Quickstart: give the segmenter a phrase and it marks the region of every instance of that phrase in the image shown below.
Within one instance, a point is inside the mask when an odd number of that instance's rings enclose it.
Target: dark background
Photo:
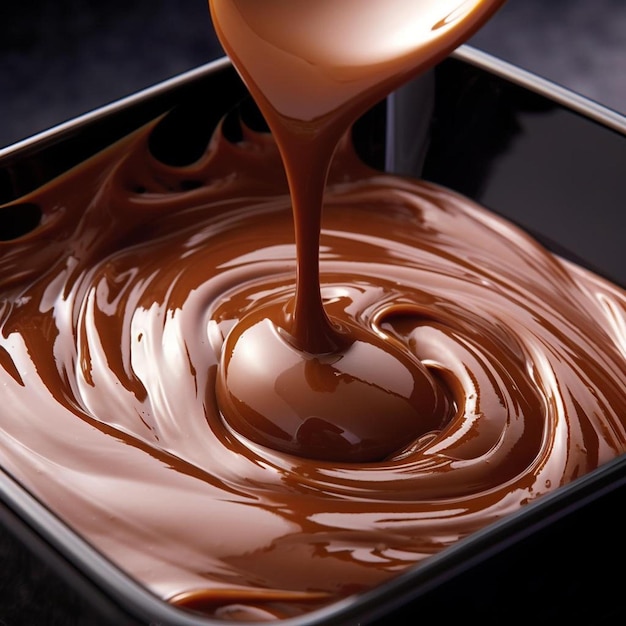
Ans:
[[[221,56],[221,49],[215,39],[206,0],[23,0],[16,2],[1,0],[0,5],[0,148],[109,102]],[[626,0],[509,0],[501,10],[470,43],[477,47],[561,84],[626,114]]]

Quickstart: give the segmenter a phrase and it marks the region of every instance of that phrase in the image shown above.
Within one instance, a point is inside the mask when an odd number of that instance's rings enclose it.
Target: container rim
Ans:
[[[478,531],[390,580],[358,596],[353,596],[299,617],[280,620],[280,626],[316,626],[321,624],[358,622],[363,623],[378,618],[408,596],[415,598],[444,581],[533,532],[540,527],[592,502],[607,493],[626,485],[626,453],[528,505],[516,513]],[[205,626],[226,624],[221,620],[197,616],[170,605],[126,574],[62,521],[6,471],[0,467],[0,502],[5,503],[23,521],[82,573],[90,578],[111,598],[122,605],[129,615],[153,623],[181,626]],[[230,59],[222,57],[55,126],[4,148],[0,149],[0,166],[4,159],[24,156],[49,145],[54,144],[90,125],[111,115],[206,78],[218,71],[231,67]],[[563,87],[465,44],[452,53],[451,57],[479,68],[545,97],[614,131],[626,135],[626,116]]]

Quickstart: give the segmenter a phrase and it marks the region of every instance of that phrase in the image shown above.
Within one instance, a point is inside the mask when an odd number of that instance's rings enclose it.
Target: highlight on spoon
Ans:
[[[312,121],[341,108],[350,109],[348,115],[353,118],[369,106],[360,104],[362,92],[373,90],[373,100],[383,97],[408,79],[435,64],[473,34],[504,4],[504,0],[208,0],[215,29],[225,50],[262,109],[272,108],[280,116],[293,120]]]

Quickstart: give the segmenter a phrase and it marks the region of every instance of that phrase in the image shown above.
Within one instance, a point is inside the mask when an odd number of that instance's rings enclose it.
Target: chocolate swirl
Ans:
[[[335,320],[380,334],[420,360],[451,393],[453,414],[390,458],[374,463],[332,463],[289,456],[246,441],[223,423],[215,402],[215,377],[224,340],[239,319],[253,308],[287,301],[293,294],[295,255],[290,201],[279,156],[270,136],[245,129],[242,142],[230,143],[218,128],[204,156],[190,166],[172,167],[158,161],[149,151],[150,125],[20,201],[41,210],[40,226],[22,237],[1,243],[0,383],[2,387],[0,463],[57,514],[125,570],[167,600],[222,617],[287,617],[372,586],[626,451],[626,294],[619,288],[549,253],[519,229],[458,195],[434,185],[382,174],[360,164],[346,137],[334,161],[323,216],[320,256],[322,297]]]

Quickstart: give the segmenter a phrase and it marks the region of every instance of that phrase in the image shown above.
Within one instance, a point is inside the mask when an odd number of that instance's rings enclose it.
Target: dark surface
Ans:
[[[0,4],[0,146],[7,145],[109,102],[223,55],[214,37],[206,0],[54,0],[27,0],[11,3],[5,1]],[[626,1],[618,0],[509,0],[500,11],[471,42],[479,48],[564,85],[626,114]]]
[[[3,569],[0,578],[0,625],[8,626],[138,626],[137,622],[132,620],[83,575],[76,570],[60,555],[51,550],[49,546],[7,507],[0,500],[0,560]]]
[[[554,250],[626,287],[626,253],[623,236],[626,231],[626,212],[624,206],[626,195],[626,136],[593,123],[583,116],[555,105],[544,98],[451,59],[437,74],[438,94],[432,124],[432,145],[422,170],[412,173],[454,189],[512,220],[536,236]]]
[[[0,146],[4,146],[85,112],[195,67],[222,55],[213,33],[207,2],[200,0],[72,0],[22,0],[18,3],[1,2],[0,11]]]

